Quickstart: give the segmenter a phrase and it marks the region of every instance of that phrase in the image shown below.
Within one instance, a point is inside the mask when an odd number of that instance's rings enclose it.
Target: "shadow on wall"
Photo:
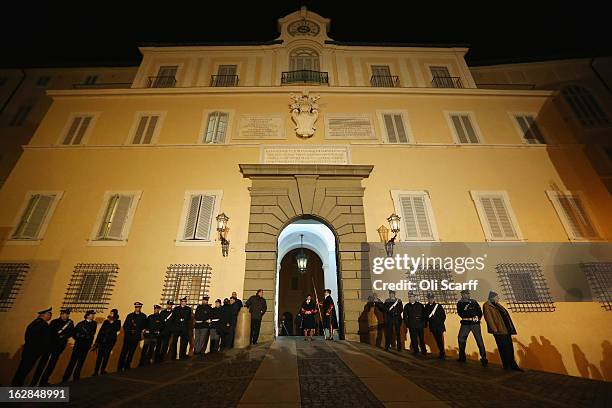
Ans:
[[[563,357],[556,347],[544,336],[540,336],[539,341],[535,336],[531,336],[530,343],[526,345],[514,338],[515,348],[515,352],[519,366],[532,369],[553,372],[567,375],[568,372],[563,361]]]

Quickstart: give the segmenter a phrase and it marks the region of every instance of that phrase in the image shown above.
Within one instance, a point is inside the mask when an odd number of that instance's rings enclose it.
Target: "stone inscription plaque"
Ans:
[[[280,145],[276,146],[261,146],[261,163],[266,164],[326,164],[343,165],[350,164],[350,151],[348,146],[339,146],[317,145],[306,146],[294,145]]]
[[[247,115],[241,115],[239,119],[239,130],[235,139],[247,140],[272,139],[285,139],[285,119],[280,115],[249,114]]]
[[[328,115],[326,118],[326,137],[330,139],[374,139],[375,135],[372,124],[371,117],[368,115]]]

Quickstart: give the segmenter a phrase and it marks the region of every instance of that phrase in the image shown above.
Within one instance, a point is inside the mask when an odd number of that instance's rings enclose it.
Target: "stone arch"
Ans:
[[[368,266],[368,252],[363,205],[363,190],[361,180],[368,177],[373,167],[362,165],[295,165],[273,164],[241,164],[240,168],[243,176],[252,180],[250,191],[251,200],[248,239],[245,250],[246,254],[244,289],[243,297],[247,298],[260,288],[266,290],[266,299],[274,299],[276,285],[277,239],[281,230],[298,218],[312,216],[329,226],[337,238],[337,270],[341,277],[339,284],[342,302],[339,306],[340,318],[344,323],[344,338],[358,341],[358,317],[363,308],[360,294],[370,286],[364,283],[361,271]],[[274,331],[273,313],[265,313],[260,332],[263,340],[272,338]]]

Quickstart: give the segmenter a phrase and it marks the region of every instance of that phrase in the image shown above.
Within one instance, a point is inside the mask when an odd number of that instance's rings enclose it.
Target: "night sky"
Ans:
[[[329,36],[334,40],[354,42],[400,42],[422,44],[470,44],[467,60],[470,65],[501,62],[612,55],[609,13],[603,10],[603,2],[591,6],[584,2],[555,2],[547,9],[537,6],[538,2],[462,2],[452,3],[432,2],[418,7],[415,2],[347,1],[209,1],[191,2],[76,2],[69,6],[64,2],[26,2],[12,14],[4,13],[4,23],[0,25],[3,53],[0,66],[11,67],[88,65],[137,65],[141,59],[137,45],[148,42],[175,43],[267,41],[277,38],[277,19],[304,6],[332,20]]]

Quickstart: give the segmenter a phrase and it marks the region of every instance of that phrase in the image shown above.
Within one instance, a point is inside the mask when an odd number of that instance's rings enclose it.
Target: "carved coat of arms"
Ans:
[[[314,125],[318,118],[319,108],[317,101],[321,96],[309,96],[308,92],[304,92],[300,95],[292,94],[290,107],[292,118],[296,125],[295,129],[298,136],[305,138],[309,138],[313,136],[316,129]]]

